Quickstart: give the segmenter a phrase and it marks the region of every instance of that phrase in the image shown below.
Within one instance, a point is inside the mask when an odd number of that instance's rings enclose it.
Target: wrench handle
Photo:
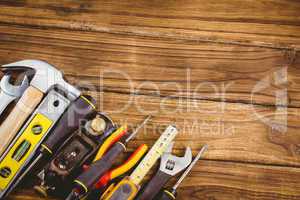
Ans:
[[[160,191],[171,178],[172,176],[163,172],[159,170],[158,170],[154,177],[151,180],[146,186],[140,194],[136,199],[137,200],[152,200]]]
[[[19,130],[37,106],[41,101],[43,97],[43,93],[39,90],[32,86],[29,86],[25,91],[24,93],[16,105],[8,116],[1,125],[0,128],[0,157],[15,137]]]

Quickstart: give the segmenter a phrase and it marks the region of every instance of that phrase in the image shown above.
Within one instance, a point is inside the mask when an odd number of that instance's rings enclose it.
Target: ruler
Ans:
[[[137,167],[132,173],[129,178],[135,185],[139,185],[143,179],[145,177],[152,167],[161,156],[166,150],[170,144],[174,139],[177,135],[178,131],[175,126],[168,126],[167,128],[156,142],[151,149]]]

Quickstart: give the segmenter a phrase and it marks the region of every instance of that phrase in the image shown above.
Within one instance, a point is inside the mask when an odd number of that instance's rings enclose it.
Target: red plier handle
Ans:
[[[148,149],[148,146],[145,144],[143,144],[131,155],[125,163],[118,167],[110,171],[109,171],[104,175],[101,178],[96,184],[95,187],[96,189],[100,189],[102,187],[106,186],[109,182],[115,178],[124,174],[134,167],[141,159],[144,156]]]

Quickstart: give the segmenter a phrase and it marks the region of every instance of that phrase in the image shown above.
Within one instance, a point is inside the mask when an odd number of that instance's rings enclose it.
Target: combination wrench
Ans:
[[[19,85],[13,85],[10,83],[11,75],[9,74],[5,74],[1,80],[0,85],[1,89],[0,94],[0,115],[2,114],[11,102],[12,102],[21,96],[28,86],[29,86],[28,77],[25,75],[21,84]]]

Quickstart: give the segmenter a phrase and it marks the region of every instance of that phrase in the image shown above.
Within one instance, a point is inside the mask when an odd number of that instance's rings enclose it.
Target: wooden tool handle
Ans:
[[[34,86],[29,86],[25,91],[23,95],[18,102],[11,112],[5,120],[0,127],[0,157],[12,141],[26,120],[31,114],[37,106],[41,101],[43,97],[43,93],[39,90],[33,87]]]
[[[163,172],[159,170],[156,174],[147,185],[140,195],[137,198],[137,200],[150,200],[154,199],[154,198],[160,191],[170,179],[172,176]]]

